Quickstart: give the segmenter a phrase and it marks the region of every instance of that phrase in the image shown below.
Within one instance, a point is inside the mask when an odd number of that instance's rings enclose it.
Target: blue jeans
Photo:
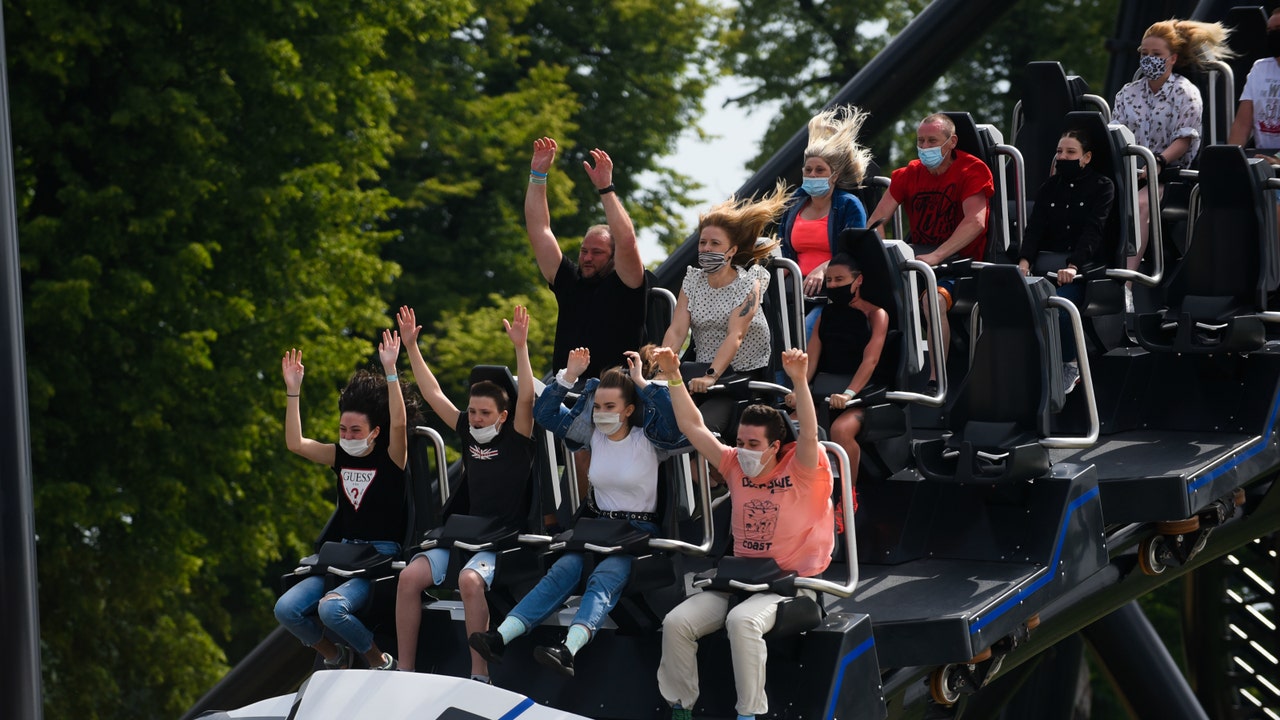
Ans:
[[[353,615],[366,606],[371,596],[372,581],[364,578],[352,578],[326,594],[326,576],[317,575],[307,577],[284,593],[276,603],[274,611],[277,620],[306,646],[313,646],[323,638],[323,628],[328,628],[360,654],[366,653],[373,647],[373,633]],[[376,549],[383,555],[399,556],[399,546],[396,542],[373,542]],[[331,599],[321,602],[326,595],[333,595]]]
[[[572,593],[581,579],[585,566],[585,554],[580,552],[568,552],[558,559],[545,576],[516,606],[509,614],[519,620],[528,628],[536,626],[557,610]],[[572,624],[583,625],[593,635],[609,612],[615,607],[628,580],[634,557],[628,555],[610,555],[598,562],[587,581],[578,611]],[[657,533],[657,526],[648,522],[632,521],[633,526],[651,533]]]

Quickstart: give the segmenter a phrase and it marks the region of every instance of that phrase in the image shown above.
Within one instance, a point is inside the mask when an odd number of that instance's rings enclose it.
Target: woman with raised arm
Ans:
[[[445,423],[454,428],[464,444],[462,459],[466,481],[461,490],[467,502],[466,514],[502,519],[504,526],[524,529],[528,512],[528,486],[535,454],[532,438],[534,382],[527,344],[529,316],[525,307],[516,305],[511,322],[502,321],[516,353],[519,382],[513,422],[508,422],[510,399],[505,389],[490,381],[480,381],[471,387],[465,416],[446,396],[428,366],[417,343],[421,329],[413,309],[404,305],[396,315],[418,386],[430,406]],[[424,591],[443,582],[448,569],[451,549],[436,548],[414,555],[399,577],[396,607],[396,628],[401,670],[415,670]],[[496,555],[492,550],[473,553],[458,575],[457,584],[463,603],[467,632],[487,631],[490,617],[486,594],[494,578]],[[471,652],[471,678],[488,684],[488,664],[482,656]]]
[[[282,359],[282,373],[286,388],[285,440],[289,450],[313,462],[331,466],[337,477],[337,504],[332,533],[344,543],[371,544],[380,555],[397,558],[407,530],[407,516],[404,504],[407,454],[407,411],[395,364],[400,350],[400,336],[385,329],[378,350],[385,378],[363,370],[354,375],[339,396],[339,443],[322,443],[303,436],[299,403],[304,370],[301,350],[289,350]],[[395,658],[377,648],[372,632],[354,616],[371,598],[372,580],[356,577],[325,593],[326,577],[315,575],[306,577],[283,594],[275,606],[275,616],[286,629],[322,656],[327,670],[351,667],[350,648],[363,655],[371,669],[396,670]],[[326,627],[347,644],[339,646],[323,635]]]
[[[538,423],[567,442],[569,448],[590,447],[590,487],[580,516],[628,521],[635,528],[654,535],[658,532],[658,466],[671,452],[688,444],[676,424],[667,387],[644,379],[641,358],[636,352],[627,352],[628,373],[616,368],[604,370],[599,379],[588,379],[584,392],[571,409],[562,405],[566,395],[590,364],[590,353],[585,347],[570,351],[568,364],[544,390],[534,409]],[[508,644],[538,625],[560,607],[582,580],[586,560],[583,552],[566,552],[556,561],[544,578],[517,604],[495,631],[471,633],[469,644],[490,662],[499,662]],[[574,675],[574,656],[593,636],[619,599],[629,579],[633,557],[624,553],[601,558],[587,579],[579,608],[562,644],[535,647],[535,659],[566,675]]]
[[[841,445],[849,456],[853,483],[856,483],[860,451],[856,438],[861,429],[863,411],[857,408],[846,409],[851,401],[866,389],[879,362],[888,331],[889,321],[887,312],[864,299],[859,292],[863,282],[862,274],[852,257],[846,254],[838,254],[829,263],[825,278],[828,304],[823,307],[808,346],[809,363],[807,373],[813,395],[829,394],[828,403],[832,411],[842,411],[830,424],[829,431],[831,440]],[[795,393],[786,396],[787,405],[795,408]]]
[[[770,330],[759,306],[771,277],[759,263],[778,245],[777,241],[758,242],[762,233],[779,217],[788,202],[787,185],[780,181],[774,191],[759,200],[729,200],[714,206],[699,218],[698,267],[689,267],[683,282],[671,325],[664,337],[664,346],[680,350],[690,332],[696,349],[696,361],[703,368],[700,376],[689,378],[689,392],[704,393],[718,381],[744,376],[767,381],[772,348]],[[730,398],[717,398],[703,404],[703,413],[712,431],[724,433],[729,431],[733,402]]]
[[[809,139],[804,155],[802,186],[794,192],[790,206],[781,220],[779,229],[783,256],[797,262],[801,270],[804,296],[813,297],[822,294],[827,264],[838,251],[838,237],[845,228],[865,228],[867,216],[863,203],[849,190],[859,187],[871,162],[871,152],[858,143],[858,132],[869,114],[851,105],[827,109],[812,118],[808,123]],[[822,306],[816,306],[805,315],[805,336],[810,338]]]
[[[1158,183],[1157,173],[1167,168],[1189,168],[1198,153],[1201,143],[1203,102],[1199,91],[1192,81],[1173,70],[1193,66],[1202,66],[1214,59],[1227,59],[1235,54],[1225,45],[1230,31],[1220,24],[1174,19],[1154,23],[1146,31],[1138,48],[1140,78],[1125,85],[1116,95],[1112,122],[1124,125],[1133,133],[1136,144],[1146,147],[1153,153],[1158,167],[1145,169],[1147,180]],[[1130,270],[1138,269],[1147,246],[1149,234],[1148,221],[1151,212],[1146,192],[1138,194],[1140,237],[1137,253],[1126,261]]]

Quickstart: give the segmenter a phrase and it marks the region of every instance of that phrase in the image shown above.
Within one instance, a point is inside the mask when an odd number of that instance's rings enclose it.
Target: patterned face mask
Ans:
[[[729,257],[727,253],[708,252],[700,252],[698,256],[698,262],[701,269],[708,273],[717,271],[725,266],[729,262]]]
[[[1151,55],[1141,57],[1139,64],[1139,69],[1143,77],[1149,80],[1156,80],[1164,75],[1167,63],[1165,58]]]

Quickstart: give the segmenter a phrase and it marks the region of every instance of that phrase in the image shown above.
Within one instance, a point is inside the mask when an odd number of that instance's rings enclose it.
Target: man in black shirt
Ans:
[[[591,351],[592,363],[583,375],[584,379],[598,376],[602,370],[624,364],[624,352],[638,349],[643,343],[647,289],[647,281],[632,222],[615,192],[612,180],[613,164],[607,153],[598,149],[591,150],[592,162],[583,161],[584,170],[600,194],[607,223],[590,227],[584,238],[577,265],[565,257],[551,228],[546,193],[547,177],[558,149],[555,140],[545,137],[535,140],[525,206],[527,232],[541,272],[557,297],[559,307],[552,367],[566,367],[569,350],[584,346]]]

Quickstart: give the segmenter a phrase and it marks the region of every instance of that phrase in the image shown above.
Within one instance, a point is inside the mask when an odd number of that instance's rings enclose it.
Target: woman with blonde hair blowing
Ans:
[[[783,256],[798,262],[803,280],[804,295],[812,297],[823,293],[826,265],[836,253],[839,234],[844,228],[865,228],[867,215],[862,202],[848,190],[861,185],[871,160],[871,152],[858,143],[858,135],[868,113],[851,105],[829,108],[809,120],[809,142],[804,154],[803,181],[792,197],[792,202],[780,224],[781,245]],[[820,308],[814,307],[806,317],[805,335],[810,336]]]
[[[740,200],[733,198],[714,206],[699,217],[698,267],[690,267],[683,282],[672,321],[662,345],[677,349],[683,346],[687,334],[692,332],[697,362],[707,366],[703,374],[689,379],[690,392],[702,393],[727,375],[746,375],[765,380],[771,355],[771,335],[763,314],[759,312],[760,301],[769,284],[769,273],[757,263],[770,254],[778,241],[757,242],[767,227],[775,222],[789,201],[787,184],[780,181],[772,192],[759,199]],[[726,416],[719,418],[707,417],[708,425],[723,432],[730,418]]]
[[[1200,148],[1203,102],[1198,89],[1188,78],[1174,72],[1175,68],[1204,65],[1211,60],[1229,58],[1232,54],[1225,44],[1230,31],[1219,24],[1172,19],[1155,23],[1147,29],[1138,48],[1140,78],[1125,85],[1115,97],[1113,121],[1125,125],[1133,132],[1136,143],[1150,149],[1155,156],[1158,168],[1147,168],[1147,178],[1166,168],[1186,168],[1193,162]],[[1128,259],[1128,269],[1138,269],[1147,244],[1149,208],[1146,193],[1139,193],[1139,208],[1141,235],[1138,253]]]

